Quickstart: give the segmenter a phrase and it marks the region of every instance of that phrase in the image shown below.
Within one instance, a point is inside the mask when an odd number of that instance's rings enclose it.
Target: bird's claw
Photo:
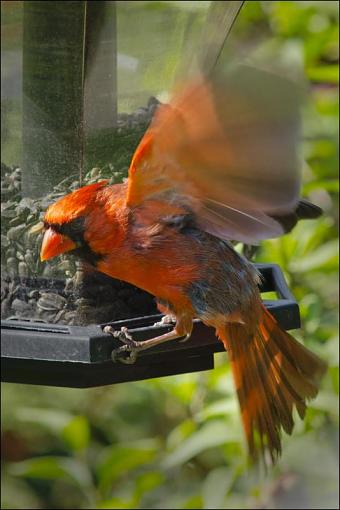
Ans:
[[[181,343],[184,343],[189,340],[190,336],[191,338],[191,333],[186,335],[185,336],[185,337],[178,341]]]
[[[111,354],[112,361],[116,362],[119,361],[126,364],[134,364],[140,351],[145,350],[165,342],[176,339],[181,336],[177,334],[176,330],[154,338],[142,341],[135,341],[129,333],[127,327],[122,327],[120,331],[116,331],[110,326],[105,326],[103,331],[110,334],[124,344],[121,346],[113,350]],[[187,341],[190,337],[190,333],[183,337],[180,341],[183,342]]]
[[[124,344],[124,345],[112,350],[111,357],[112,361],[115,362],[119,361],[125,364],[134,364],[137,358],[139,350],[141,350],[141,342],[135,341],[129,333],[127,327],[122,327],[119,331],[115,331],[111,326],[105,326],[103,331],[110,334]]]
[[[118,361],[125,364],[133,364],[136,362],[138,355],[139,350],[138,349],[128,345],[124,345],[120,347],[112,350],[111,357],[112,361],[114,362],[118,362]]]
[[[168,326],[177,324],[176,323],[176,319],[174,316],[170,315],[164,315],[160,321],[154,323],[153,326],[155,327],[167,325]]]

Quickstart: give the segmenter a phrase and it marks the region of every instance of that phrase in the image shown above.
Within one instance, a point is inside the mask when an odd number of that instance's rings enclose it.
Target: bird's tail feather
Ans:
[[[246,329],[242,324],[230,323],[223,329],[218,329],[217,333],[229,353],[232,371],[238,395],[244,428],[251,458],[256,461],[259,456],[265,457],[265,451],[269,452],[273,464],[281,452],[281,427],[290,435],[294,426],[292,414],[294,405],[302,419],[305,413],[307,400],[316,396],[320,379],[326,369],[325,363],[299,343],[290,335],[286,331],[282,330],[272,315],[262,306],[262,318],[259,322],[255,335],[247,334]]]

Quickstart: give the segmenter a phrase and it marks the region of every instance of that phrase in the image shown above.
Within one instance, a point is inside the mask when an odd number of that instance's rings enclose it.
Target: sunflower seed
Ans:
[[[28,276],[29,274],[29,270],[27,264],[25,262],[21,261],[18,265],[18,272],[19,276],[24,277]]]
[[[4,248],[8,246],[9,246],[9,241],[8,239],[5,235],[1,234],[1,246]]]
[[[40,297],[37,303],[37,306],[41,309],[47,311],[61,310],[65,307],[67,303],[66,299],[58,294],[54,293],[51,293],[43,292]]]
[[[13,300],[12,305],[12,309],[17,313],[23,313],[28,311],[32,311],[32,309],[30,305],[24,301],[20,299],[17,298]]]
[[[20,224],[22,225],[15,226],[9,229],[7,233],[8,240],[15,241],[20,238],[20,237],[23,233],[26,227],[24,224]]]

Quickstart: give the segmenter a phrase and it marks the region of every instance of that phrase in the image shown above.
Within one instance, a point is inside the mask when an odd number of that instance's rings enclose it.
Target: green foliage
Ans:
[[[3,386],[3,424],[4,448],[2,508],[337,508],[338,466],[336,451],[336,440],[338,425],[338,231],[337,127],[338,105],[336,88],[338,63],[337,42],[338,2],[291,2],[248,2],[235,25],[230,50],[251,53],[251,48],[281,57],[289,62],[297,56],[311,85],[304,117],[304,194],[325,208],[321,219],[301,223],[288,236],[263,243],[257,258],[258,262],[277,262],[283,269],[292,291],[300,305],[303,327],[295,336],[330,363],[318,398],[311,402],[304,422],[297,418],[293,436],[283,438],[283,456],[278,466],[266,475],[248,469],[239,413],[229,367],[224,353],[216,355],[214,371],[85,390],[7,385]],[[164,9],[167,2],[144,2],[146,9]],[[157,69],[150,69],[148,79],[157,83]],[[180,11],[185,2],[173,2]]]

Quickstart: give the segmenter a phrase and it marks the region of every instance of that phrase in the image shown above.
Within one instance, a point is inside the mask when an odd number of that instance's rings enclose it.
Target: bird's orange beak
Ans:
[[[53,229],[49,228],[45,232],[40,253],[40,257],[41,261],[45,261],[49,259],[64,253],[72,250],[76,248],[76,244],[72,240],[65,236],[52,230]]]

